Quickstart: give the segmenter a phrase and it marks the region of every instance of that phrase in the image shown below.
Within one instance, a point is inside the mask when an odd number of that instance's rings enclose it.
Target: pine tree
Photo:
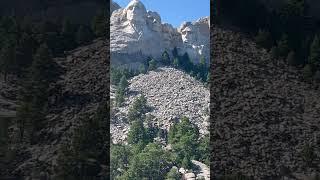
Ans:
[[[127,167],[129,163],[129,157],[133,155],[130,150],[130,147],[127,145],[113,144],[111,145],[110,154],[110,171],[111,179],[115,179],[119,178],[127,168]]]
[[[0,71],[4,76],[4,78],[5,82],[7,79],[7,75],[16,71],[17,66],[16,57],[16,48],[15,44],[11,43],[12,42],[7,42],[3,48],[1,49],[0,54]]]
[[[50,83],[56,80],[57,76],[56,65],[53,61],[50,51],[46,45],[41,45],[37,51],[30,69],[27,78],[24,82],[23,87],[20,93],[20,106],[17,113],[18,125],[20,128],[20,133],[22,140],[26,131],[27,137],[31,143],[35,143],[36,132],[40,131],[43,125],[45,118],[47,103],[48,95],[49,97],[48,91]]]
[[[272,44],[271,36],[270,32],[263,30],[260,29],[256,37],[255,38],[256,43],[260,46],[267,49],[271,48]]]
[[[297,65],[296,55],[294,51],[290,51],[290,52],[287,57],[287,59],[286,59],[289,65]]]
[[[191,169],[192,164],[191,163],[190,157],[189,156],[185,156],[182,161],[181,164],[182,167],[186,169]]]
[[[1,34],[5,36],[0,38],[5,38],[0,40],[3,40],[3,42],[0,42],[1,43],[7,43],[6,41],[10,42],[14,44],[17,42],[18,37],[20,29],[16,17],[12,16],[6,16],[2,18],[0,24],[1,22],[0,27],[2,27],[2,28],[3,33]]]
[[[114,85],[118,85],[118,82],[119,84],[121,77],[122,79],[123,74],[120,69],[111,67],[110,78],[112,84]]]
[[[278,48],[279,47],[273,46],[270,51],[271,57],[271,58],[276,59],[280,58],[279,57],[279,53]]]
[[[314,39],[311,45],[310,50],[309,62],[315,69],[319,69],[320,65],[320,40],[317,34],[314,38]]]
[[[205,67],[206,69],[206,60],[204,56],[201,56],[200,59],[200,67],[204,69]]]
[[[170,59],[169,55],[167,51],[164,51],[162,55],[162,64],[165,65],[169,65],[170,63]]]
[[[169,133],[169,142],[172,146],[173,150],[178,154],[177,162],[181,164],[183,160],[186,161],[185,159],[186,157],[188,161],[190,158],[196,155],[196,151],[198,146],[198,141],[199,133],[197,127],[190,122],[188,118],[184,117],[183,117],[179,123],[171,127]]]
[[[143,122],[138,120],[134,121],[133,121],[130,127],[128,134],[128,143],[131,144],[135,144],[141,141],[142,142],[144,143],[147,140],[146,131],[143,125]]]
[[[78,161],[74,151],[70,143],[63,143],[58,152],[58,153],[57,163],[58,165],[56,169],[55,168],[56,178],[61,179],[77,179],[78,177],[77,173],[78,175],[77,163]]]
[[[125,75],[123,75],[120,80],[119,85],[120,88],[124,91],[126,91],[127,86],[128,88],[128,84],[129,84]]]
[[[64,19],[63,22],[61,32],[62,35],[69,35],[73,34],[74,30],[74,28],[69,19]]]
[[[64,49],[69,50],[75,47],[76,46],[75,35],[74,35],[76,30],[75,25],[73,25],[69,19],[64,19],[63,22],[61,31],[61,35],[63,39],[63,45]]]
[[[107,20],[106,14],[104,10],[100,11],[94,16],[94,17],[92,21],[92,29],[95,35],[95,36],[99,37],[103,37],[106,36],[107,32],[107,23],[106,18]]]
[[[139,73],[144,74],[146,73],[146,69],[144,65],[142,63],[139,67]]]
[[[21,39],[20,37],[19,43],[17,49],[17,53],[16,55],[17,59],[17,63],[19,67],[20,70],[27,70],[28,67],[30,67],[33,61],[33,54],[35,50],[34,47],[36,46],[36,42],[35,41],[29,34],[25,33],[23,33]]]
[[[121,106],[121,105],[124,101],[125,100],[124,97],[124,92],[119,86],[116,91],[116,97],[115,98],[116,106]]]
[[[149,71],[154,70],[157,68],[157,63],[153,58],[150,62],[149,60]]]
[[[210,83],[210,71],[207,75],[206,82],[209,83]]]
[[[173,66],[176,68],[180,67],[179,66],[179,59],[177,58],[175,58],[173,62]]]
[[[320,70],[319,70],[315,72],[313,78],[316,83],[320,83]]]
[[[285,34],[283,34],[279,42],[278,43],[278,51],[280,56],[282,57],[286,57],[289,51],[288,36]]]
[[[201,80],[201,78],[202,80],[201,75],[199,71],[196,76],[197,81],[198,80]]]
[[[281,9],[281,13],[280,11],[282,17],[287,19],[291,18],[302,17],[305,13],[306,4],[304,0],[289,0],[285,3],[287,4]]]
[[[174,47],[174,49],[172,51],[173,58],[178,58],[179,56],[177,48],[178,47]]]
[[[124,102],[124,98],[128,84],[128,82],[125,75],[123,75],[117,87],[115,101],[116,101],[116,105],[119,106]]]
[[[107,161],[108,153],[106,144],[109,143],[106,134],[109,130],[107,126],[107,120],[109,116],[109,104],[107,101],[103,100],[100,104],[94,116],[92,117],[87,116],[79,120],[81,121],[81,125],[75,129],[72,139],[71,143],[63,145],[59,151],[58,160],[58,168],[56,172],[61,179],[77,179],[85,177],[98,177],[101,170],[101,165],[105,165]]]
[[[313,76],[313,72],[312,67],[310,64],[306,64],[308,65],[305,65],[302,71],[302,72],[304,79],[308,81],[311,80],[312,76]]]
[[[179,170],[175,168],[171,168],[171,170],[167,173],[166,178],[166,180],[180,180],[181,178],[180,172],[177,171]]]
[[[198,145],[197,152],[197,157],[198,155],[197,159],[202,162],[208,165],[210,165],[210,151],[211,153],[210,144],[210,140],[209,135],[207,135],[203,137],[200,140],[199,147]]]
[[[141,95],[141,96],[135,99],[132,105],[132,106],[129,107],[128,114],[128,118],[129,122],[134,122],[132,121],[138,120],[143,121],[145,117],[144,116],[147,110],[146,99],[144,95]]]
[[[76,33],[76,42],[79,44],[77,45],[81,45],[84,44],[88,42],[92,39],[92,35],[89,29],[82,25],[81,24]]]
[[[120,179],[165,179],[166,174],[170,169],[173,163],[171,154],[163,150],[159,144],[154,143],[150,143],[144,148],[142,152],[135,155],[130,162],[128,169],[125,173]]]

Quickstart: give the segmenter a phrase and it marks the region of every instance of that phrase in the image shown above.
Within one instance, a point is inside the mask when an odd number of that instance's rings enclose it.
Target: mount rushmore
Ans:
[[[197,63],[202,55],[208,63],[209,61],[210,21],[209,17],[205,17],[201,18],[195,22],[183,22],[179,28],[175,28],[170,24],[166,23],[162,23],[160,15],[156,12],[148,10],[146,8],[142,2],[138,0],[132,0],[125,8],[121,8],[117,3],[111,2],[110,10],[112,13],[110,19],[110,39],[111,61],[111,65],[127,64],[132,67],[137,67],[136,65],[143,61],[149,56],[158,59],[166,49],[169,53],[176,47],[180,55],[187,52],[190,58],[196,63]]]

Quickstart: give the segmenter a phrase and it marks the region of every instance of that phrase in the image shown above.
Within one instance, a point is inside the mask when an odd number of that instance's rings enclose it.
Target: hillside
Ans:
[[[13,177],[19,177],[35,179],[40,177],[45,178],[54,177],[54,171],[57,165],[58,150],[63,142],[69,141],[75,127],[79,126],[81,118],[83,118],[87,115],[92,116],[96,110],[98,105],[109,92],[108,83],[107,48],[107,42],[103,39],[97,39],[87,46],[83,46],[68,52],[65,58],[56,58],[55,60],[64,71],[59,80],[51,86],[48,109],[44,128],[38,133],[39,137],[37,144],[19,143],[17,140],[17,128],[15,123],[9,128],[10,142],[9,149],[11,147],[12,159],[0,173],[0,177],[6,176]],[[17,96],[14,92],[11,96]]]
[[[290,179],[303,179],[320,172],[320,151],[319,147],[320,139],[320,95],[319,91],[309,84],[303,81],[299,70],[288,65],[281,59],[272,59],[269,53],[264,49],[259,48],[247,37],[241,33],[217,26],[213,26],[211,36],[211,55],[213,60],[211,66],[212,78],[211,87],[211,138],[213,139],[211,172],[216,178],[228,174],[241,174],[254,179],[279,179],[285,176]]]
[[[126,117],[130,106],[136,98],[143,94],[147,100],[147,104],[152,110],[147,114],[153,117],[152,121],[157,124],[162,129],[169,131],[169,127],[177,120],[184,116],[188,117],[194,123],[198,126],[201,134],[208,134],[209,102],[209,89],[200,82],[183,71],[167,67],[157,69],[156,71],[151,71],[146,74],[141,74],[130,79],[129,82],[128,92],[123,106],[114,109],[114,115],[111,119],[111,134],[115,143],[123,142],[126,138],[129,127]],[[114,95],[112,93],[111,95],[112,100]]]

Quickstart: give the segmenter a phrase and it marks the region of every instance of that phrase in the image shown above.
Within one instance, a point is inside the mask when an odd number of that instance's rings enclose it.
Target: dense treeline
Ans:
[[[168,51],[163,51],[161,59],[157,60],[151,57],[149,57],[140,65],[138,69],[123,68],[115,67],[111,67],[111,84],[117,86],[122,78],[128,79],[139,74],[144,74],[148,71],[151,71],[162,65],[163,66],[168,66],[183,70],[184,71],[199,80],[206,83],[209,82],[210,74],[209,70],[209,66],[207,63],[205,57],[201,56],[198,63],[195,63],[189,56],[187,52],[182,55],[179,54],[177,48],[174,48],[171,53],[173,57],[170,57]]]
[[[1,70],[6,80],[7,74],[14,74],[20,76],[21,80],[21,88],[18,99],[19,107],[17,110],[17,125],[19,128],[21,141],[26,135],[28,142],[35,143],[37,138],[34,133],[40,131],[43,125],[47,111],[47,103],[49,96],[49,90],[50,84],[57,80],[60,72],[59,67],[52,58],[56,56],[63,55],[63,52],[87,43],[95,37],[104,36],[101,27],[103,14],[98,14],[93,20],[92,29],[83,25],[75,25],[66,20],[60,25],[50,22],[41,22],[40,24],[22,21],[14,17],[2,17],[0,25],[4,40],[1,45],[0,61],[1,63]]]
[[[195,159],[203,162],[209,165],[209,155],[210,151],[209,146],[209,136],[201,137],[199,135],[198,128],[193,124],[186,117],[182,117],[180,121],[172,126],[168,133],[164,130],[160,129],[155,123],[154,117],[146,116],[148,109],[146,98],[142,95],[137,98],[129,108],[127,119],[130,124],[127,141],[129,145],[119,144],[111,144],[111,170],[111,179],[141,179],[145,178],[150,179],[181,179],[180,174],[172,166],[183,167],[190,170],[192,167],[191,159]],[[163,147],[168,143],[171,145],[171,149],[167,150]],[[165,144],[158,140],[162,138],[165,142]]]
[[[192,60],[189,56],[187,52],[186,52],[182,55],[179,54],[177,48],[175,47],[172,51],[172,58],[170,58],[169,54],[165,50],[162,56],[162,63],[166,65],[170,65],[176,68],[181,69],[188,73],[192,76],[203,82],[208,82],[210,76],[209,73],[209,64],[205,63],[208,61],[202,55],[199,60]]]
[[[50,50],[53,57],[63,56],[64,52],[75,48],[78,46],[83,45],[98,37],[102,37],[106,35],[106,15],[105,11],[98,11],[97,15],[93,18],[91,26],[80,24],[74,24],[67,19],[60,22],[56,22],[44,20],[39,22],[32,22],[27,16],[23,18],[14,16],[6,16],[0,17],[0,72],[6,80],[8,74],[15,74],[20,76],[25,75],[25,73],[31,65],[34,59],[34,56],[37,50],[42,44],[46,44]]]
[[[261,1],[249,0],[244,3],[240,1],[231,0],[219,1],[218,16],[220,23],[226,19],[233,21],[231,22],[248,32],[255,35],[255,39],[258,45],[269,50],[274,59],[283,59],[290,65],[302,68],[302,74],[306,80],[320,80],[320,70],[319,66],[320,58],[319,26],[316,18],[310,15],[308,2],[304,0],[293,0],[283,1],[283,4],[279,7],[272,5],[262,4]]]
[[[109,160],[109,135],[108,137],[109,129],[108,123],[109,111],[109,104],[107,100],[103,100],[100,104],[94,116],[92,117],[87,116],[80,119],[81,125],[75,129],[75,131],[71,139],[71,142],[65,142],[60,149],[58,156],[57,165],[55,171],[58,179],[90,179],[99,178],[108,179],[108,169],[107,165]]]
[[[59,74],[57,66],[53,60],[51,53],[47,45],[43,44],[38,49],[26,78],[24,78],[24,82],[20,91],[19,96],[19,107],[17,110],[17,124],[19,128],[20,136],[21,141],[24,137],[28,137],[27,141],[32,143],[36,143],[38,138],[35,133],[40,131],[43,125],[47,111],[47,103],[49,95],[49,89],[50,83],[54,82],[57,78]]]
[[[62,21],[48,21],[44,19],[41,21],[31,21],[27,16],[23,18],[16,16],[4,16],[0,17],[0,77],[5,81],[13,79],[18,80],[17,111],[16,118],[13,119],[7,127],[13,125],[18,129],[9,133],[17,133],[7,136],[15,138],[8,141],[1,138],[1,141],[14,143],[7,145],[13,148],[19,149],[21,144],[25,147],[40,143],[43,139],[43,130],[47,128],[48,123],[46,117],[49,111],[49,99],[53,83],[56,82],[63,71],[59,65],[55,61],[54,57],[58,57],[65,56],[65,52],[86,44],[90,43],[93,39],[106,36],[106,12],[103,10],[97,12],[96,16],[92,20],[92,25],[80,24],[75,24],[66,18]],[[99,109],[94,117],[88,117],[84,118],[82,125],[76,129],[71,143],[67,143],[67,145],[62,147],[60,155],[59,166],[56,173],[63,179],[69,179],[68,177],[76,178],[80,176],[96,176],[98,171],[100,172],[107,162],[107,147],[109,144],[107,133],[110,130],[104,126],[108,124],[102,117],[108,117],[109,109],[107,108],[103,114]],[[14,162],[21,157],[11,155],[11,159],[3,162],[11,161]],[[10,154],[14,152],[1,152],[1,154]],[[11,162],[5,168],[10,168]],[[77,169],[80,165],[82,169]]]
[[[65,51],[70,50],[76,47],[87,43],[94,38],[105,36],[105,32],[104,21],[105,15],[102,11],[97,14],[92,21],[92,27],[87,27],[83,25],[72,24],[67,19],[62,22],[51,22],[47,21],[39,22],[32,22],[25,18],[20,18],[13,16],[5,16],[0,18],[0,73],[6,82],[9,74],[18,77],[20,88],[18,96],[17,123],[19,130],[19,135],[20,139],[35,144],[37,137],[35,133],[40,131],[44,125],[49,95],[49,90],[50,84],[57,80],[61,70],[55,62],[53,58],[57,56],[63,56]]]

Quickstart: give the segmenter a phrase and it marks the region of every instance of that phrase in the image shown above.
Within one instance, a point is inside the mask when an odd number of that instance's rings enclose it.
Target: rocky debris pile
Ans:
[[[202,135],[208,133],[209,119],[209,89],[200,82],[182,71],[172,68],[164,67],[153,71],[151,71],[146,74],[141,74],[129,80],[130,86],[129,84],[128,93],[124,105],[116,109],[115,117],[112,117],[111,132],[114,142],[120,142],[126,139],[126,135],[129,127],[126,119],[129,107],[137,97],[143,94],[147,100],[147,105],[151,107],[151,111],[146,114],[148,116],[154,117],[153,121],[157,123],[160,128],[167,130],[169,130],[170,125],[175,122],[181,117],[185,116],[189,118],[191,122],[195,123],[198,127]]]
[[[99,103],[105,97],[109,94],[109,73],[107,51],[107,42],[103,39],[97,39],[89,45],[81,47],[67,53],[66,58],[59,58],[55,59],[60,66],[64,68],[65,72],[62,76],[60,80],[53,84],[49,101],[49,112],[45,126],[40,132],[40,138],[37,144],[33,145],[25,144],[11,145],[18,148],[16,154],[17,159],[12,163],[13,169],[8,170],[10,175],[21,175],[26,178],[36,179],[39,174],[46,174],[46,178],[52,177],[54,173],[53,170],[56,165],[57,152],[60,146],[63,141],[68,141],[72,134],[72,130],[80,124],[79,119],[87,115],[93,115]]]
[[[145,6],[138,0],[132,0],[125,8],[121,8],[114,11],[113,12],[110,19],[110,47],[112,55],[111,61],[112,65],[117,64],[129,64],[139,62],[149,56],[156,58],[160,57],[164,50],[168,50],[170,52],[175,47],[177,47],[181,54],[187,51],[192,59],[200,59],[200,54],[209,59],[209,17],[200,19],[199,21],[192,23],[184,23],[181,27],[179,31],[171,25],[167,23],[162,23],[160,15],[156,12],[146,10]]]
[[[272,59],[267,51],[259,48],[250,40],[240,33],[215,26],[212,30],[212,63],[211,70],[212,74],[211,91],[211,136],[213,140],[212,149],[212,174],[216,177],[227,174],[238,173],[258,179],[275,179],[281,177],[297,177],[302,174],[309,175],[320,171],[320,112],[319,91],[314,90],[312,86],[302,81],[300,71],[287,65],[284,60]]]

